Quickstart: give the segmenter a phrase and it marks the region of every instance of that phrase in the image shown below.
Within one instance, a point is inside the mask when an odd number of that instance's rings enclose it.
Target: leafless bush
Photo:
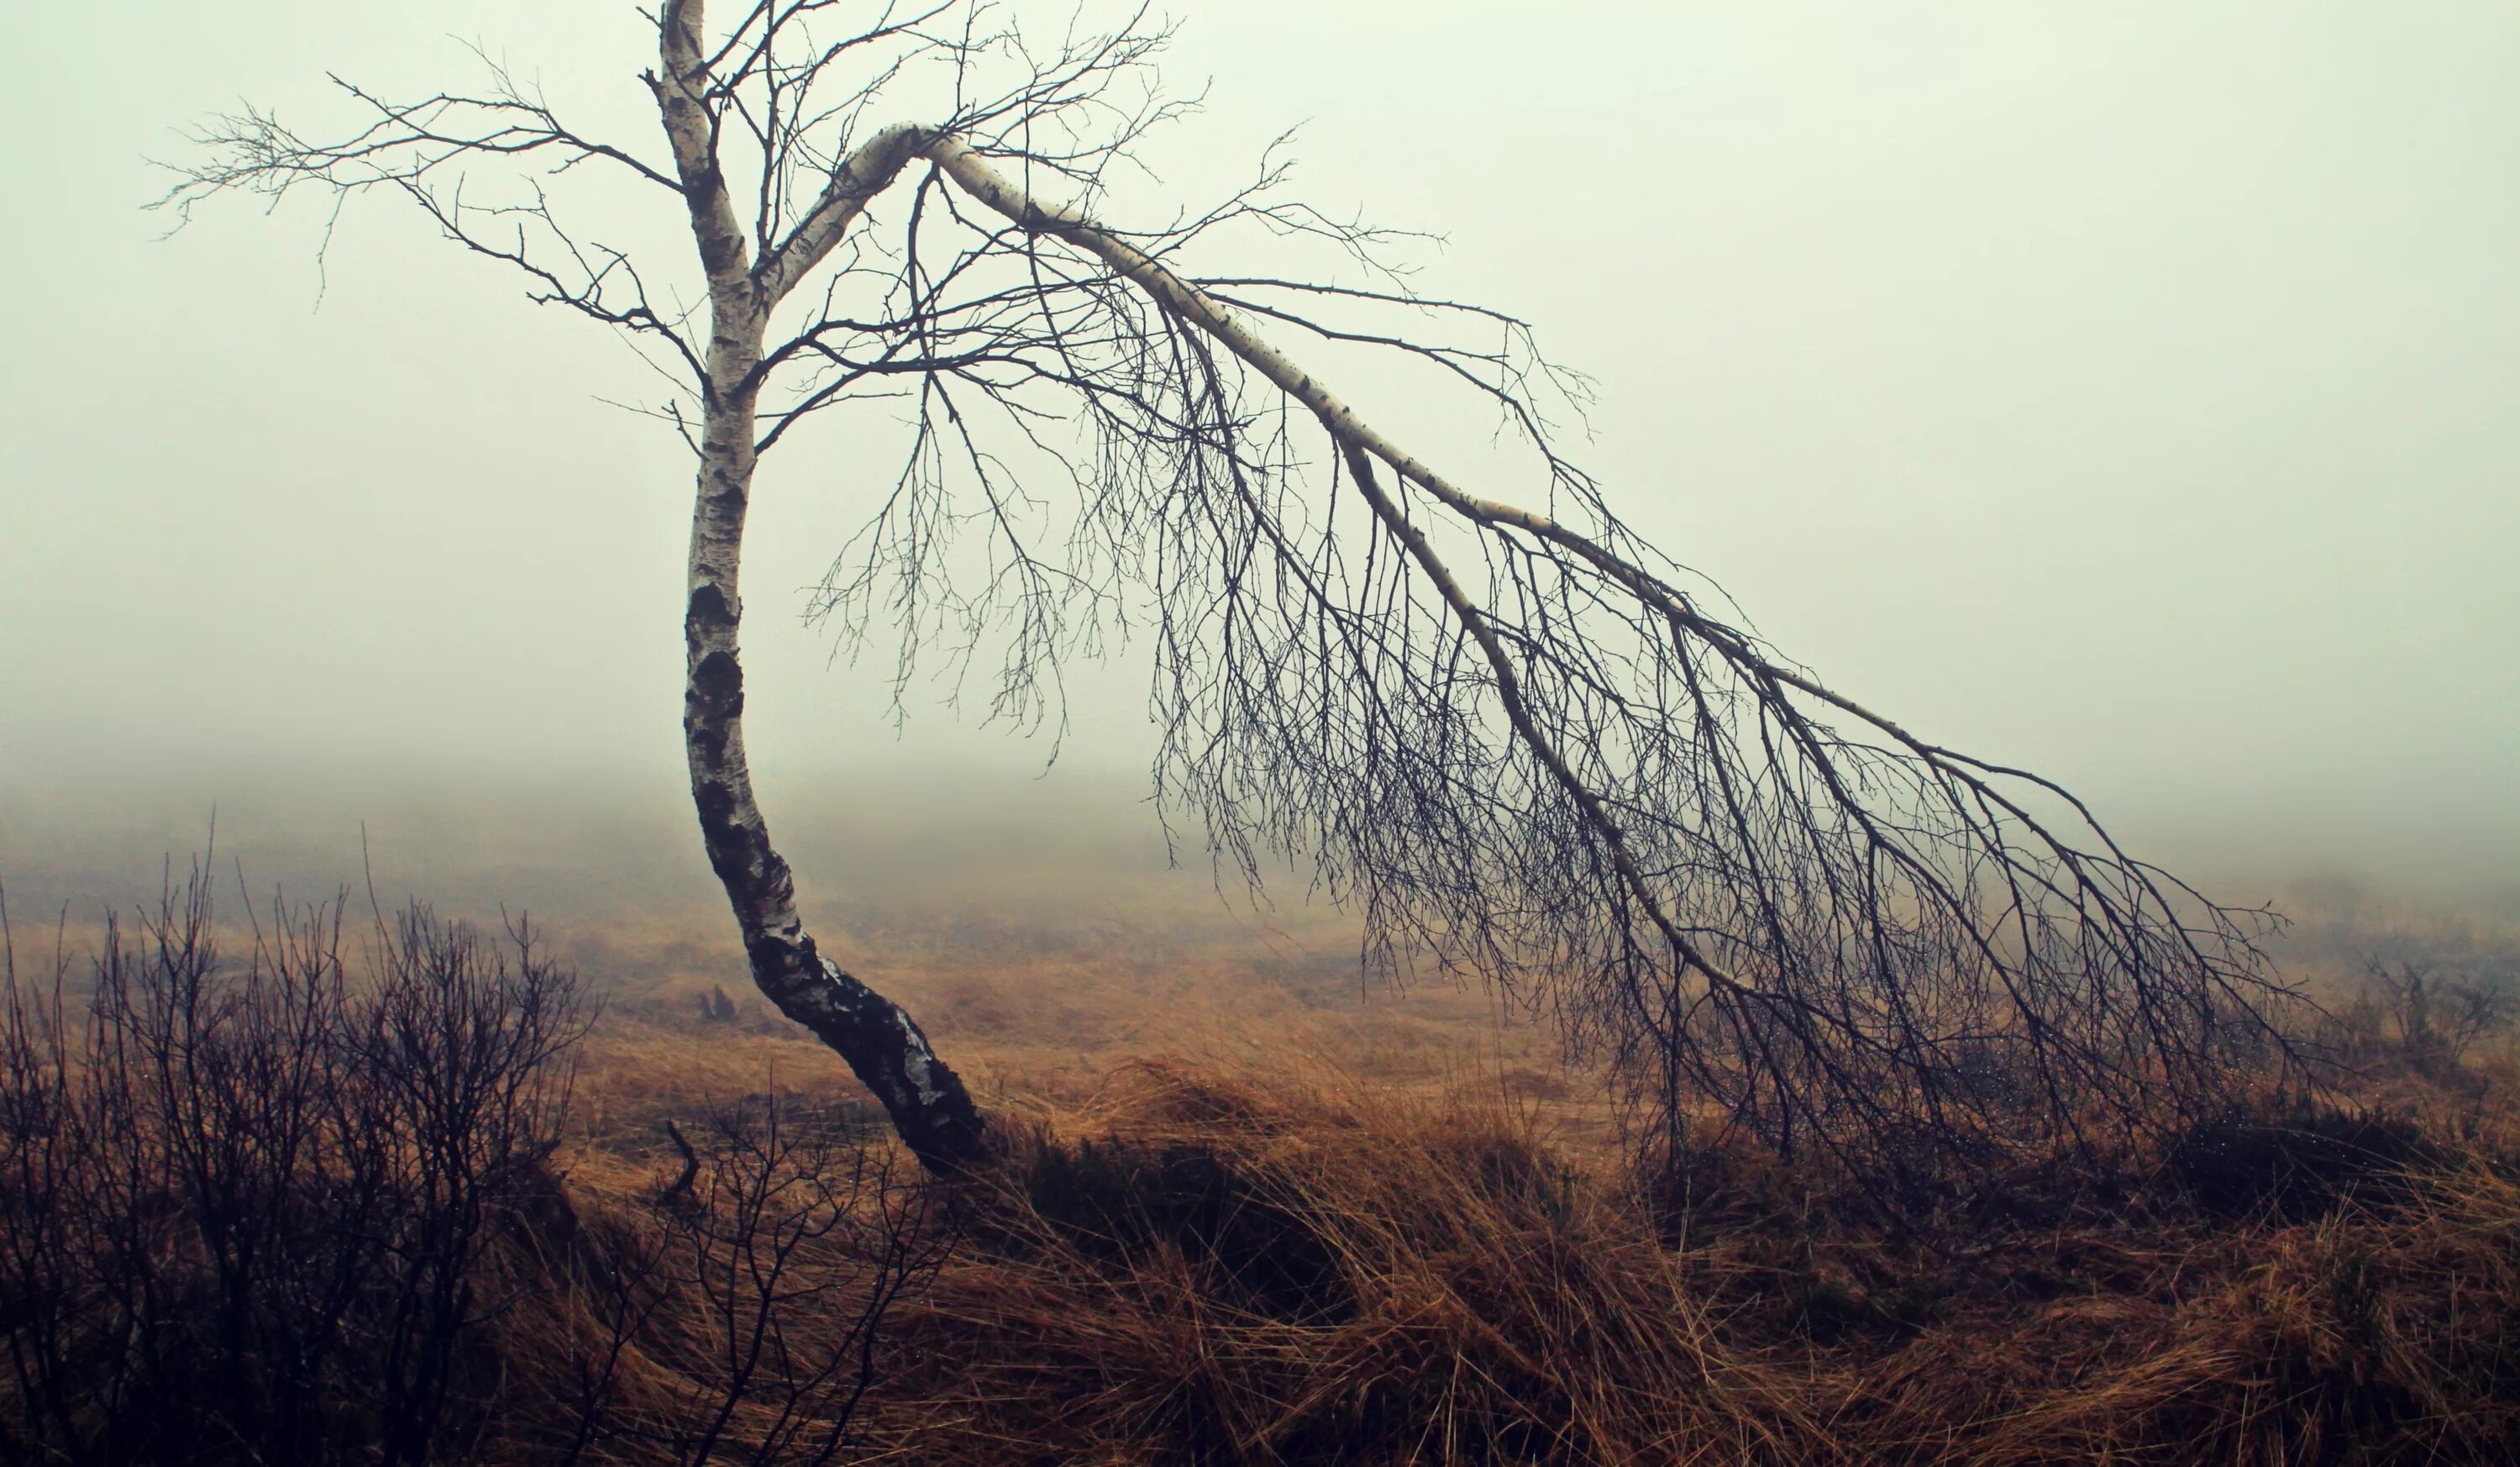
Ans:
[[[838,1457],[878,1365],[880,1325],[896,1300],[934,1271],[954,1239],[925,1191],[854,1111],[810,1116],[748,1100],[713,1119],[660,1207],[580,1216],[551,1166],[591,1009],[577,976],[549,962],[521,921],[498,940],[415,903],[345,949],[340,901],[271,910],[227,943],[200,868],[132,925],[111,918],[81,984],[63,940],[47,973],[21,978],[8,940],[0,1037],[0,1458],[85,1462],[435,1462],[472,1459],[494,1445],[541,1459],[822,1464]]]
[[[2336,1018],[2350,1056],[2366,1060],[2393,1051],[2421,1073],[2439,1076],[2456,1073],[2479,1040],[2509,1031],[2520,1013],[2520,985],[2509,971],[2486,966],[2446,969],[2435,963],[2408,957],[2391,962],[2374,955],[2366,959],[2357,992]]]
[[[590,1372],[584,1440],[608,1440],[639,1455],[688,1464],[741,1462],[762,1467],[829,1464],[849,1448],[860,1404],[878,1377],[885,1317],[904,1296],[933,1276],[956,1241],[947,1214],[916,1169],[888,1144],[869,1144],[864,1125],[792,1113],[774,1101],[724,1108],[693,1139],[667,1124],[680,1162],[654,1194],[657,1230],[612,1277],[597,1309],[600,1370]],[[668,1383],[644,1390],[617,1378],[626,1343],[635,1339]]]
[[[83,992],[74,992],[66,942],[58,942],[49,976],[22,983],[11,947],[0,1026],[0,1334],[7,1355],[0,1441],[9,1454],[68,1461],[433,1461],[461,1455],[494,1385],[472,1349],[481,1323],[513,1305],[481,1264],[505,1217],[551,1185],[545,1170],[569,1094],[571,1048],[590,1018],[578,979],[542,958],[521,922],[499,943],[416,904],[378,928],[363,977],[347,973],[339,901],[292,907],[277,899],[230,958],[216,924],[209,882],[200,867],[132,926],[110,919]]]

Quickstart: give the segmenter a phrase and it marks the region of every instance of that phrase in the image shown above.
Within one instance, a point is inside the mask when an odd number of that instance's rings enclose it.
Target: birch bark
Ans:
[[[661,73],[652,81],[710,290],[710,335],[704,361],[704,420],[688,562],[684,732],[692,790],[709,859],[734,910],[756,985],[783,1014],[805,1027],[842,1057],[886,1111],[905,1143],[930,1171],[950,1173],[977,1158],[984,1143],[984,1123],[960,1077],[936,1054],[911,1015],[821,954],[796,910],[792,872],[774,847],[753,791],[743,740],[744,688],[739,642],[742,537],[756,465],[755,421],[764,332],[779,298],[837,238],[907,159],[912,138],[896,130],[879,135],[844,167],[795,237],[755,271],[715,155],[700,0],[669,5],[661,21]]]

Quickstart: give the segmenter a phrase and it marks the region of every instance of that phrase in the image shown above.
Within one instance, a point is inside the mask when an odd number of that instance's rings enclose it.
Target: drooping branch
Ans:
[[[2244,1067],[2291,1058],[2273,1018],[2287,994],[2252,941],[2252,914],[2228,911],[2122,850],[2082,802],[2050,781],[1930,744],[1822,684],[1700,607],[1550,452],[1557,486],[1594,514],[1594,530],[1464,491],[1382,434],[1209,293],[1074,210],[1039,201],[956,138],[928,154],[968,193],[1025,231],[1081,250],[1152,298],[1167,318],[1212,339],[1322,425],[1355,489],[1442,621],[1477,652],[1403,688],[1412,697],[1491,699],[1510,755],[1485,750],[1462,769],[1520,761],[1532,771],[1501,793],[1459,779],[1442,798],[1494,812],[1508,836],[1469,861],[1401,850],[1348,827],[1349,849],[1328,851],[1368,908],[1486,973],[1527,984],[1658,1088],[1656,1112],[1675,1126],[1698,1101],[1788,1149],[1802,1138],[1864,1169],[1903,1166],[1920,1119],[1944,1146],[2146,1129],[2223,1105]],[[1487,555],[1494,588],[1475,599],[1376,468],[1417,489]],[[1410,756],[1372,731],[1352,751],[1373,774],[1403,775]],[[1378,611],[1348,608],[1358,621],[1406,619],[1407,596],[1386,594]],[[1602,646],[1611,619],[1642,645],[1624,652]],[[1297,792],[1337,840],[1338,810]],[[1462,821],[1401,821],[1433,837]],[[1350,787],[1344,795],[1378,808],[1377,792]],[[1317,589],[1308,616],[1337,615]],[[1360,661],[1321,641],[1328,663]],[[1231,429],[1209,450],[1232,458]]]

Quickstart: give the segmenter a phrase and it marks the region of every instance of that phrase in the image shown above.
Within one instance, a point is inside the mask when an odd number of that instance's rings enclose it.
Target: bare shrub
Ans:
[[[788,1115],[775,1102],[724,1110],[710,1121],[703,1149],[684,1152],[689,1169],[669,1188],[664,1268],[691,1311],[676,1370],[692,1387],[661,1435],[679,1463],[723,1461],[818,1467],[842,1452],[860,1402],[877,1379],[881,1323],[902,1296],[936,1272],[955,1237],[916,1171],[891,1147],[868,1146],[858,1126]]]
[[[551,1185],[544,1166],[559,1138],[572,1075],[566,1057],[591,1017],[578,978],[542,958],[522,922],[500,943],[416,904],[378,928],[362,979],[345,965],[340,902],[272,906],[231,958],[216,924],[210,885],[200,866],[132,925],[111,917],[82,992],[74,992],[65,943],[42,981],[22,983],[11,951],[0,1036],[0,1323],[8,1355],[4,1440],[12,1451],[69,1461],[424,1461],[461,1454],[497,1385],[472,1348],[481,1321],[511,1306],[482,1264],[506,1216]]]
[[[2442,1078],[2459,1075],[2471,1050],[2483,1039],[2509,1032],[2520,1014],[2520,985],[2511,972],[2493,966],[2445,967],[2437,962],[2406,956],[2394,962],[2370,955],[2351,999],[2334,1018],[2349,1058],[2363,1061],[2396,1058],[2425,1077]]]
[[[749,1098],[714,1117],[659,1206],[611,1204],[565,1184],[554,1165],[593,1007],[578,976],[548,961],[526,923],[490,936],[415,903],[345,945],[341,902],[272,906],[241,936],[223,932],[199,865],[132,924],[111,917],[81,983],[63,940],[47,972],[21,977],[0,904],[0,1457],[76,1462],[428,1463],[485,1458],[823,1464],[840,1457],[877,1368],[886,1313],[940,1264],[955,1233],[896,1149],[869,1143],[866,1105],[803,1112]]]

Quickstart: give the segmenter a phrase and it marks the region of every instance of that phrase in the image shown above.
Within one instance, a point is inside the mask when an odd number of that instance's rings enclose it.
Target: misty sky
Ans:
[[[1844,690],[1937,740],[2056,774],[2153,848],[2272,877],[2318,865],[2417,871],[2427,880],[2520,882],[2520,7],[2484,3],[1488,4],[1238,0],[1186,6],[1171,74],[1209,105],[1157,158],[1187,199],[1219,193],[1277,132],[1299,123],[1300,194],[1332,211],[1445,234],[1423,287],[1514,309],[1600,388],[1587,463],[1646,536],[1725,583],[1771,640]],[[652,141],[642,26],[620,0],[161,3],[21,7],[0,116],[12,200],[0,393],[0,822],[36,791],[104,801],[116,781],[181,804],[291,778],[302,808],[357,815],[384,786],[494,780],[679,793],[679,631],[689,464],[670,435],[599,399],[652,397],[638,360],[596,326],[522,302],[518,284],[378,197],[344,213],[320,276],[321,207],[213,206],[174,239],[143,209],[191,118],[248,98],[312,126],[336,116],[325,70],[406,90],[473,75],[457,36],[503,53],[589,127]],[[907,739],[884,723],[880,679],[838,666],[794,615],[870,485],[808,454],[765,470],[746,562],[753,756],[776,822],[780,783],[968,767],[971,791],[1030,777],[1044,754],[915,704]],[[1144,764],[1143,664],[1087,679],[1061,765],[1101,775]],[[1442,411],[1341,379],[1344,395],[1390,412],[1439,464]],[[1217,272],[1269,273],[1255,258],[1197,262]]]

